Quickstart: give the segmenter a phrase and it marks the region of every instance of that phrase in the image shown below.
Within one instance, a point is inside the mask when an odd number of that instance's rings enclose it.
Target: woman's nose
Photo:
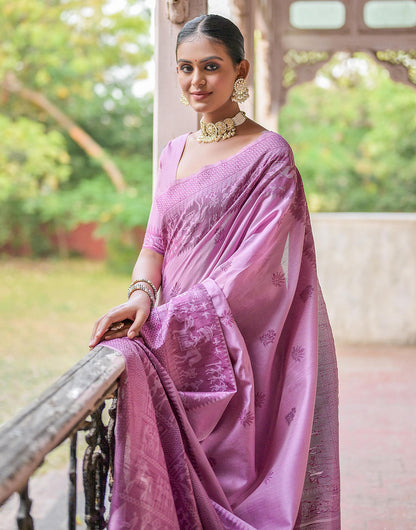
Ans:
[[[204,77],[203,73],[196,69],[194,71],[193,81],[192,79],[193,84],[195,87],[199,87],[207,83]]]

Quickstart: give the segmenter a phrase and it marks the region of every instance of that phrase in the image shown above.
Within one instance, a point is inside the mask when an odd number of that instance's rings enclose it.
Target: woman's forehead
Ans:
[[[179,44],[177,51],[177,61],[198,62],[206,58],[215,56],[224,60],[229,57],[224,45],[218,42],[201,35],[189,38]]]

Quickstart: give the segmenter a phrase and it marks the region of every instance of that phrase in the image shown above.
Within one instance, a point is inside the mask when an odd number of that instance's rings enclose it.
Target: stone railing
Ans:
[[[69,473],[68,528],[72,530],[76,529],[77,477],[77,440],[78,432],[85,431],[86,447],[83,462],[83,479],[85,498],[85,523],[88,529],[98,530],[106,527],[105,506],[111,493],[111,482],[114,446],[114,429],[117,393],[117,380],[125,368],[123,356],[110,348],[99,345],[88,354],[29,406],[0,428],[0,506],[16,491],[20,496],[20,504],[16,518],[18,529],[30,530],[34,528],[31,512],[32,501],[29,497],[28,488],[30,478],[34,472],[42,463],[46,455],[65,440],[70,438]],[[107,419],[102,418],[107,400]]]

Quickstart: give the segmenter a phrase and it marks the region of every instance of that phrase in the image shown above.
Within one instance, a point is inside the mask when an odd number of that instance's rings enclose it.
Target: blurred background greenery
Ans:
[[[76,259],[64,260],[44,259],[38,260],[19,258],[0,261],[0,273],[2,280],[0,287],[0,425],[21,408],[28,404],[88,352],[88,343],[94,321],[109,308],[125,300],[127,287],[130,282],[129,275],[111,271],[104,262]]]
[[[75,227],[81,223],[93,222],[107,241],[110,261],[114,264],[128,260],[129,268],[138,247],[131,238],[123,239],[119,234],[146,224],[151,202],[152,150],[152,93],[137,93],[138,82],[145,77],[152,54],[150,35],[150,12],[143,0],[106,1],[102,0],[0,0],[0,191],[0,247],[17,248],[28,244],[34,256],[49,256],[64,251],[52,243],[50,236]],[[411,87],[394,83],[385,69],[364,54],[339,53],[321,68],[314,82],[294,87],[280,115],[279,130],[292,144],[312,211],[414,211],[416,206],[416,92]]]
[[[73,228],[80,223],[95,222],[110,242],[114,240],[115,245],[121,230],[146,224],[151,201],[152,157],[152,94],[135,95],[138,82],[147,75],[146,66],[153,55],[150,40],[150,12],[143,1],[110,2],[101,0],[17,0],[13,2],[0,0],[0,157],[0,246],[7,244],[15,249],[28,242],[34,255],[43,256],[57,252],[45,235]]]
[[[311,211],[411,212],[416,210],[416,87],[393,82],[387,70],[364,53],[351,54],[340,52],[321,68],[313,82],[294,87],[289,91],[287,104],[283,107],[279,117],[280,131],[292,145],[299,168],[302,175]],[[406,55],[413,68],[409,72],[416,80],[416,50]]]

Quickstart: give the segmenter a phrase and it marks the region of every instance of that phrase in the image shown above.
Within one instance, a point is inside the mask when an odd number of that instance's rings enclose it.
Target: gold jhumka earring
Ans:
[[[189,102],[183,93],[182,93],[180,97],[180,102],[186,106],[189,106]]]
[[[233,91],[231,99],[235,102],[240,103],[241,103],[247,100],[249,96],[249,92],[247,83],[245,79],[243,78],[238,78],[235,82]]]

